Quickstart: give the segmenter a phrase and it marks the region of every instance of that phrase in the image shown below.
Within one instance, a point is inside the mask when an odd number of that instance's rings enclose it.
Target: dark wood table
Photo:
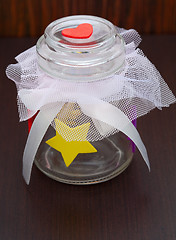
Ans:
[[[147,148],[151,164],[151,172],[149,173],[140,154],[136,152],[132,163],[123,174],[107,182],[90,186],[78,186],[68,185],[54,181],[44,175],[34,166],[30,186],[25,185],[22,175],[22,156],[27,136],[27,122],[19,123],[16,102],[16,85],[5,76],[5,69],[8,64],[15,62],[14,57],[19,53],[35,44],[36,39],[22,38],[23,39],[0,38],[0,95],[1,99],[0,140],[0,240],[105,240],[176,240],[176,234],[176,113],[176,104],[160,111],[156,109],[138,120],[138,129]],[[156,66],[176,96],[176,35],[168,36],[143,36],[143,41],[140,46]]]

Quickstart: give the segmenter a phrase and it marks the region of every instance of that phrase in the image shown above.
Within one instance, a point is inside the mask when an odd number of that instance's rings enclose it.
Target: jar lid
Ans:
[[[50,75],[64,79],[82,81],[90,81],[103,78],[114,73],[123,65],[125,58],[125,53],[124,42],[121,36],[117,32],[116,27],[110,22],[102,18],[93,16],[83,15],[77,15],[73,16],[65,17],[57,20],[48,25],[43,36],[37,41],[37,49],[38,63],[41,68]],[[93,32],[88,36],[80,38],[70,37],[65,36],[62,31],[65,29],[76,29],[79,25],[84,23],[89,23],[93,28]]]

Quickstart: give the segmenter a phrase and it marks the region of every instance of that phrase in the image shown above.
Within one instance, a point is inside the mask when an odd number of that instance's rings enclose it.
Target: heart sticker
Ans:
[[[93,28],[91,24],[87,23],[84,23],[79,25],[75,28],[69,28],[62,30],[62,35],[66,37],[79,39],[83,39],[88,38],[92,35],[93,31]]]

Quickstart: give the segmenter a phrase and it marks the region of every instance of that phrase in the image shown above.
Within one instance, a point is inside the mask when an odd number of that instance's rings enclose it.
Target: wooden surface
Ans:
[[[126,171],[119,176],[107,182],[90,186],[76,186],[68,185],[54,181],[44,175],[34,166],[30,186],[26,185],[22,177],[22,156],[27,136],[27,123],[19,123],[16,104],[16,85],[5,77],[5,69],[8,64],[15,62],[14,58],[17,54],[33,45],[36,40],[27,38],[15,39],[5,38],[0,40],[0,94],[1,98],[0,141],[0,240],[7,240],[74,240],[176,240],[176,126],[175,122],[176,112],[176,104],[160,111],[156,109],[138,120],[138,129],[147,148],[151,164],[151,173],[149,173],[139,153],[136,152],[132,163]],[[141,48],[157,67],[176,96],[176,72],[175,61],[176,49],[175,45],[176,36],[144,36]]]
[[[0,0],[0,36],[38,36],[42,35],[44,30],[49,23],[59,18],[70,15],[84,14],[100,16],[109,20],[120,27],[127,28],[135,28],[141,33],[176,33],[176,0]]]

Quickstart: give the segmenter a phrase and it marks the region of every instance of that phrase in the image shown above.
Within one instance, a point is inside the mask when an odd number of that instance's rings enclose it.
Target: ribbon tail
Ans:
[[[36,153],[41,142],[50,124],[60,110],[63,105],[62,103],[56,103],[55,105],[50,107],[48,106],[44,108],[42,108],[36,117],[33,123],[29,134],[28,137],[24,151],[23,158],[23,176],[27,184],[29,184],[30,180],[31,173],[32,167]]]
[[[139,150],[149,170],[150,170],[150,165],[147,152],[145,147],[138,132],[126,115],[119,109],[112,105],[99,99],[96,99],[96,103],[92,104],[88,104],[80,103],[83,112],[90,117],[102,121],[107,124],[121,131],[133,141]]]

